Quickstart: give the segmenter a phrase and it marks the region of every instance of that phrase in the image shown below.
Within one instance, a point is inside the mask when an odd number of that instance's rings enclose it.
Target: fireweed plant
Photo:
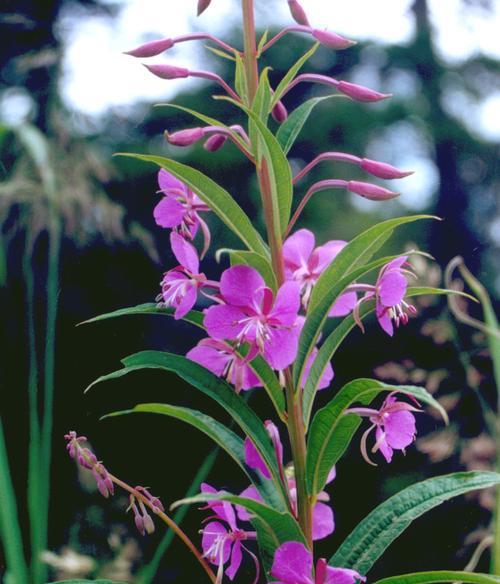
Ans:
[[[128,491],[137,529],[143,534],[155,530],[154,516],[176,532],[194,555],[211,582],[235,581],[243,561],[254,569],[253,582],[264,581],[285,584],[353,584],[366,581],[371,566],[416,517],[454,496],[500,483],[500,475],[492,472],[467,472],[437,477],[412,485],[380,505],[361,521],[330,558],[314,558],[314,542],[328,537],[336,527],[327,489],[335,476],[336,466],[352,440],[359,443],[362,463],[387,464],[415,441],[417,417],[423,415],[425,406],[438,408],[446,422],[446,412],[423,387],[391,386],[373,379],[355,379],[340,389],[330,387],[334,374],[331,361],[340,345],[355,327],[363,328],[366,317],[374,312],[382,335],[393,336],[414,312],[411,299],[422,294],[451,294],[449,290],[410,286],[413,276],[411,258],[416,252],[381,257],[380,249],[398,227],[432,217],[414,216],[387,220],[368,229],[349,242],[335,240],[320,244],[310,230],[296,228],[303,208],[315,193],[336,188],[376,201],[392,199],[399,193],[371,181],[370,176],[391,181],[411,174],[386,163],[336,151],[319,154],[293,177],[287,155],[317,102],[336,96],[367,104],[391,97],[367,87],[323,75],[299,72],[321,44],[332,50],[345,50],[355,43],[335,33],[312,27],[297,0],[287,0],[295,22],[271,38],[256,40],[253,0],[241,0],[245,49],[241,51],[208,34],[199,33],[149,42],[127,53],[135,58],[152,58],[185,41],[207,40],[216,46],[210,49],[235,65],[235,87],[214,73],[164,64],[144,64],[151,73],[165,80],[194,77],[212,80],[220,86],[227,107],[237,108],[247,121],[242,125],[230,125],[182,107],[203,125],[165,134],[168,143],[182,147],[203,141],[205,149],[214,153],[231,141],[255,168],[267,233],[262,237],[236,201],[224,188],[194,168],[160,156],[128,155],[158,165],[159,198],[153,212],[158,227],[170,230],[170,245],[178,264],[165,271],[157,301],[96,317],[93,321],[129,314],[162,314],[186,321],[203,330],[206,336],[184,356],[157,351],[144,351],[123,359],[124,368],[98,379],[96,383],[145,368],[158,368],[173,372],[222,406],[234,420],[230,428],[201,411],[164,403],[147,403],[113,415],[146,412],[179,419],[205,433],[236,462],[250,483],[237,495],[203,482],[200,494],[173,504],[202,504],[201,534],[192,541],[168,515],[159,499],[142,487],[132,487],[110,474],[74,431],[66,435],[69,454],[92,473],[103,496],[109,497],[117,486]],[[259,57],[290,33],[308,35],[315,44],[290,69],[275,88],[270,85],[267,68],[259,68]],[[240,240],[243,248],[224,250],[231,262],[216,281],[203,273],[203,257],[212,252],[206,216],[215,214]],[[390,577],[383,584],[442,582],[500,582],[496,576],[439,570]],[[299,83],[318,83],[333,88],[335,95],[310,99],[289,114],[282,99]],[[349,176],[348,164],[357,166],[369,176],[367,181],[334,178],[307,185],[308,172],[322,161],[333,161],[341,176]],[[241,394],[250,391],[267,392],[273,419],[261,420]],[[332,394],[329,403],[313,415],[315,395],[318,389]],[[200,313],[194,309],[201,297],[210,306]],[[200,14],[210,6],[210,0],[197,2]],[[289,443],[291,458],[286,458],[284,444]]]

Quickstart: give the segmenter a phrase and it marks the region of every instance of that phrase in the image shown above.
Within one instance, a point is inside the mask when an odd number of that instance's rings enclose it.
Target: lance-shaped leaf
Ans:
[[[271,92],[268,75],[269,73],[270,67],[265,67],[260,76],[258,88],[252,104],[252,109],[262,121],[265,125],[267,122],[268,116],[270,112]]]
[[[207,494],[201,494],[195,497],[177,501],[172,508],[182,504],[194,504],[216,500],[221,500],[245,507],[253,516],[251,520],[257,532],[259,546],[265,569],[270,570],[276,549],[282,544],[288,541],[297,541],[306,543],[302,532],[297,522],[289,512],[281,512],[253,500],[221,492],[213,495]]]
[[[326,100],[333,99],[347,99],[347,96],[336,94],[309,99],[294,110],[280,127],[276,135],[276,137],[284,152],[288,154],[315,106]]]
[[[430,216],[420,215],[389,220],[376,225],[356,237],[343,248],[319,278],[312,292],[306,320],[299,339],[299,348],[293,371],[293,375],[295,387],[300,387],[305,366],[313,350],[329,312],[335,301],[346,287],[358,278],[377,266],[375,261],[363,266],[388,239],[396,227],[421,219],[431,218]]]
[[[153,163],[166,170],[188,186],[188,188],[198,195],[239,238],[250,249],[265,256],[269,255],[268,248],[248,217],[230,194],[213,180],[199,171],[176,161],[159,156],[128,153],[120,153],[119,156],[125,156]]]
[[[240,395],[236,394],[233,388],[223,380],[217,377],[200,365],[183,356],[157,351],[144,351],[129,356],[122,360],[124,368],[99,378],[89,386],[87,390],[100,382],[118,378],[131,372],[143,369],[160,369],[173,372],[204,394],[210,397],[226,410],[247,436],[251,438],[269,469],[277,490],[281,493],[283,501],[287,501],[285,491],[280,479],[275,453],[264,425],[260,419]]]
[[[150,413],[168,416],[184,422],[198,429],[210,438],[234,460],[253,483],[265,501],[279,509],[287,509],[280,494],[271,481],[266,479],[258,472],[253,471],[245,462],[245,454],[244,441],[231,430],[213,418],[203,413],[193,409],[165,404],[152,403],[148,404],[139,404],[132,409],[114,412],[103,417],[105,418],[138,413]]]
[[[144,303],[136,306],[119,309],[108,313],[102,314],[79,323],[79,325],[94,323],[109,319],[133,315],[149,315],[172,316],[174,315],[174,309],[167,307],[162,307],[155,303]],[[181,319],[203,329],[203,322],[204,316],[201,312],[195,311],[190,311]]]
[[[452,582],[460,582],[468,584],[500,584],[500,577],[489,574],[468,572],[464,571],[430,571],[424,572],[411,573],[389,577],[377,581],[373,584],[438,584]]]
[[[309,372],[303,393],[303,409],[304,423],[306,428],[308,427],[313,404],[319,382],[321,379],[328,364],[339,347],[347,335],[356,325],[353,315],[349,313],[334,329],[328,336],[322,344],[316,356]],[[458,291],[428,287],[411,287],[407,289],[405,297],[409,298],[424,295],[452,295],[456,294],[470,298],[471,297]],[[375,300],[370,300],[365,302],[361,305],[359,317],[362,320],[375,310]]]
[[[357,379],[345,385],[326,406],[317,412],[311,425],[307,446],[307,467],[306,471],[309,493],[314,496],[322,490],[327,481],[328,474],[347,448],[361,420],[359,416],[351,413],[345,414],[345,410],[355,403],[366,406],[381,392],[398,392],[415,397],[420,402],[425,403],[437,409],[447,423],[447,414],[443,408],[424,388],[412,386],[397,386],[389,385],[373,379]]]
[[[414,484],[393,496],[377,507],[364,519],[357,526],[344,541],[328,562],[333,566],[354,569],[362,574],[366,574],[391,543],[416,519],[429,510],[454,497],[478,489],[488,488],[500,484],[500,474],[491,472],[460,472],[433,478]]]

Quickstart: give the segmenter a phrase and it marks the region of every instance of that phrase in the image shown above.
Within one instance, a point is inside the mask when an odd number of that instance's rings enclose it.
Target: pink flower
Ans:
[[[197,346],[190,350],[185,357],[198,363],[206,368],[219,377],[223,377],[235,386],[236,391],[246,390],[263,385],[249,366],[247,360],[238,355],[234,348],[230,345],[221,341],[209,338],[205,338],[200,341]]]
[[[322,272],[326,269],[341,250],[346,245],[346,241],[336,240],[329,241],[325,244],[314,249],[315,243],[314,233],[306,229],[302,229],[292,234],[283,244],[283,254],[285,265],[285,277],[299,283],[302,296],[302,304],[306,310],[312,291]],[[339,297],[330,312],[328,316],[343,316],[348,314],[355,306],[357,299],[356,292],[347,292]]]
[[[203,555],[213,564],[218,566],[217,581],[222,582],[223,572],[232,582],[241,564],[244,549],[253,559],[256,566],[256,577],[254,582],[258,582],[259,572],[259,564],[257,558],[241,542],[256,539],[256,533],[242,530],[237,524],[235,510],[229,502],[209,502],[206,507],[213,511],[215,521],[211,521],[205,525],[202,531],[202,543]],[[201,486],[202,493],[217,493],[218,491],[204,482]],[[224,567],[229,561],[229,565],[224,572]]]
[[[160,189],[164,196],[156,206],[153,213],[155,221],[160,227],[176,229],[183,237],[192,240],[195,236],[200,225],[203,231],[205,242],[203,256],[208,248],[210,241],[210,233],[206,224],[199,216],[199,212],[205,212],[211,209],[195,194],[189,190],[187,186],[163,169],[158,172],[158,181]]]
[[[238,265],[223,271],[220,283],[220,291],[223,304],[210,307],[205,314],[204,324],[209,335],[216,340],[233,340],[239,343],[249,343],[254,351],[259,351],[274,369],[282,370],[292,363],[296,357],[298,346],[298,331],[295,325],[300,304],[299,286],[294,282],[286,282],[281,286],[276,295],[267,287],[261,275],[253,267]]]
[[[207,280],[205,275],[199,273],[199,261],[197,252],[193,245],[180,236],[177,232],[172,232],[170,236],[171,247],[174,254],[180,265],[166,272],[161,283],[162,290],[161,294],[158,298],[165,306],[169,306],[175,308],[174,319],[181,319],[192,309],[196,302],[199,289],[205,287],[215,287],[216,283]]]
[[[371,450],[372,454],[380,451],[388,463],[392,462],[393,450],[400,450],[404,452],[405,448],[414,441],[416,434],[416,425],[415,418],[412,412],[419,412],[419,409],[405,402],[399,401],[392,392],[384,401],[379,410],[361,407],[348,409],[345,413],[352,413],[369,418],[371,425],[364,433],[361,440],[361,452],[366,461],[370,464],[375,465],[370,459],[367,452],[367,438],[375,428],[375,443]]]
[[[312,554],[302,543],[291,541],[283,544],[276,550],[273,563],[271,570],[271,577],[278,579],[272,584],[355,584],[357,580],[365,581],[367,579],[354,570],[343,568],[337,568],[328,566],[325,559],[319,559],[316,565],[315,575],[312,574],[313,564],[313,558]]]

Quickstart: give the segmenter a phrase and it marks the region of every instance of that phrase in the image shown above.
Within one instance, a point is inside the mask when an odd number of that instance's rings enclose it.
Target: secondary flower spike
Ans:
[[[270,572],[272,577],[278,579],[271,584],[355,584],[358,580],[365,582],[366,578],[360,575],[357,571],[344,568],[337,568],[328,566],[326,560],[320,558],[316,565],[315,573],[313,576],[313,555],[302,543],[291,541],[283,544],[276,550],[272,567]]]

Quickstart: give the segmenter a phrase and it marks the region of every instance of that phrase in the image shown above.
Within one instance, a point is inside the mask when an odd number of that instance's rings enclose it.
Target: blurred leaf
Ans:
[[[500,584],[500,577],[488,574],[468,572],[466,571],[430,571],[428,572],[421,572],[405,574],[386,578],[376,581],[375,584],[439,584],[449,582],[461,582],[469,584]]]

